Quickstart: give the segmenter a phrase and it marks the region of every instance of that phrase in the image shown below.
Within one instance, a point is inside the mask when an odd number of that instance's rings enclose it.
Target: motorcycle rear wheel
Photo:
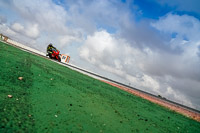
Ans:
[[[50,54],[49,53],[49,58],[52,59],[52,55]]]

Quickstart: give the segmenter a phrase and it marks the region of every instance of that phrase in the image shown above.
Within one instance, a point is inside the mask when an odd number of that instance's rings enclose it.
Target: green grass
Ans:
[[[121,90],[82,74],[48,60],[17,49],[4,43],[0,42],[0,121],[0,132],[36,132],[40,133],[51,132],[59,133],[66,132],[88,132],[92,133],[101,132],[114,133],[145,132],[160,133],[171,132],[176,133],[185,132],[196,133],[200,132],[200,123],[148,101],[135,96]],[[23,77],[23,80],[18,80],[18,77]],[[7,98],[9,94],[13,96],[12,98]]]

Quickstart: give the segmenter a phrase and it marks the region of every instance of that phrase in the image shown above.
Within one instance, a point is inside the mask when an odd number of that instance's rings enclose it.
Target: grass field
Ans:
[[[151,133],[163,133],[167,132],[172,133],[180,132],[200,133],[200,123],[148,101],[135,96],[121,90],[82,74],[43,58],[25,52],[8,45],[0,42],[0,123],[0,133],[9,132],[36,132],[40,133],[51,132],[59,133],[72,132],[86,132],[95,133],[99,132],[116,133],[127,133],[132,132]],[[18,77],[23,77],[23,79],[19,81]],[[12,99],[7,96],[12,94]]]

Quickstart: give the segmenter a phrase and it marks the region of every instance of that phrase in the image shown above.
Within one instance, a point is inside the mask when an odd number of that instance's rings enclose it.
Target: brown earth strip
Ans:
[[[122,86],[117,84],[102,80],[104,82],[116,87],[118,87],[118,88],[128,92],[132,94],[140,97],[150,101],[154,103],[158,104],[164,107],[169,108],[169,109],[177,112],[184,115],[197,121],[200,122],[200,114],[198,113],[193,112],[188,109],[182,107],[168,102],[152,96],[146,94],[132,89]]]

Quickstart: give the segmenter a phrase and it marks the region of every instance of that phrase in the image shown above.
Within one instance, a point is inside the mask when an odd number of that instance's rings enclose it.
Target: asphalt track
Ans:
[[[67,67],[82,73],[94,78],[108,83],[109,81],[112,85],[113,84],[116,86],[120,86],[136,91],[141,94],[147,95],[153,98],[153,99],[157,99],[158,101],[162,101],[163,103],[167,103],[175,107],[180,108],[189,112],[191,112],[195,114],[195,115],[199,117],[198,118],[194,120],[200,121],[199,119],[200,117],[200,111],[196,109],[180,104],[170,100],[159,97],[155,95],[141,90],[124,84],[113,80],[97,74],[84,69],[79,67],[72,64],[69,64],[52,60],[45,56],[32,51],[24,48],[22,47],[17,46],[17,45],[6,42],[3,43],[6,43],[22,50],[39,56],[47,59],[59,64]],[[187,116],[189,115],[185,114],[183,114]],[[193,118],[190,116],[189,116],[189,117]],[[180,111],[179,113],[181,113]]]

